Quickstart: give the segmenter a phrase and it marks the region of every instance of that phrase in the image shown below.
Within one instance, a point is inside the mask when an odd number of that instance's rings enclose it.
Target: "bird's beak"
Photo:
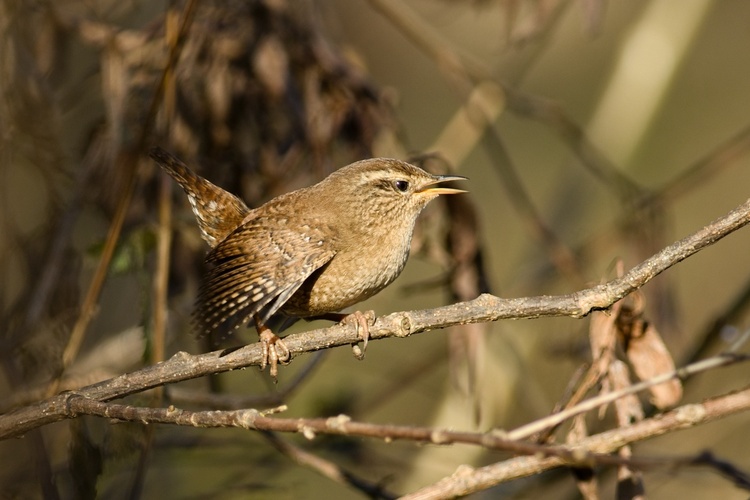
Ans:
[[[417,192],[420,193],[432,195],[451,194],[458,194],[468,192],[465,190],[445,187],[435,186],[437,184],[451,181],[468,180],[468,177],[453,175],[445,175],[441,176],[434,176],[435,180],[424,186]]]

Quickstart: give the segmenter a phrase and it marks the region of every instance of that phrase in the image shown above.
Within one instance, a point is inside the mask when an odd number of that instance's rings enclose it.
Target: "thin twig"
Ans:
[[[704,186],[709,178],[746,155],[750,152],[750,123],[738,132],[701,158],[696,161],[653,193],[650,199],[642,200],[641,204],[657,202],[666,203],[674,201],[696,187]]]
[[[674,379],[679,379],[683,380],[695,374],[719,367],[723,367],[750,360],[750,356],[729,353],[725,353],[652,378],[619,390],[606,393],[593,397],[571,407],[515,429],[507,433],[508,439],[517,440],[525,439],[548,428],[553,427],[574,416],[608,404],[630,394],[634,394]]]
[[[124,188],[120,197],[107,235],[99,262],[84,299],[79,317],[75,324],[62,357],[62,372],[66,369],[76,357],[85,337],[85,333],[94,313],[95,305],[98,300],[106,278],[111,260],[113,256],[138,179],[137,172],[137,158],[131,155],[117,157],[120,164],[116,167],[124,169],[125,175]],[[150,137],[165,85],[166,77],[169,68],[173,67],[179,55],[182,43],[192,22],[196,1],[192,0],[186,6],[178,38],[179,42],[170,50],[167,63],[153,97],[140,134],[136,151],[143,151]],[[50,387],[50,393],[54,393],[58,387],[59,376]]]
[[[643,194],[642,189],[615,166],[589,141],[583,129],[565,114],[559,105],[550,101],[525,94],[498,80],[486,64],[472,55],[461,51],[454,46],[446,42],[446,38],[404,4],[393,0],[369,0],[369,4],[386,18],[419,49],[432,59],[437,67],[449,75],[451,82],[460,84],[465,92],[472,84],[477,86],[493,84],[503,93],[508,109],[517,114],[538,120],[550,126],[569,146],[578,156],[583,166],[589,170],[595,178],[601,181],[625,200],[635,194]]]
[[[750,305],[750,278],[748,278],[740,290],[735,296],[732,301],[721,313],[709,320],[699,335],[691,335],[690,338],[694,338],[701,339],[693,346],[691,346],[690,351],[683,355],[683,359],[687,362],[706,357],[714,345],[722,341],[721,331],[728,325],[739,324]]]
[[[166,397],[169,402],[176,403],[188,403],[195,406],[216,409],[230,409],[268,407],[281,405],[303,386],[307,382],[311,380],[311,374],[321,363],[329,351],[320,351],[313,353],[306,365],[295,374],[293,379],[277,390],[264,394],[248,394],[243,395],[202,391],[182,388],[178,386],[171,386],[167,387]]]
[[[156,266],[153,279],[153,300],[150,359],[152,364],[163,361],[165,357],[166,334],[168,310],[168,292],[172,215],[171,182],[162,175],[159,182],[158,199],[158,219],[156,258]],[[172,1],[165,14],[165,41],[171,55],[177,55],[191,21],[194,1],[187,7],[181,19]],[[149,463],[153,450],[154,436],[155,432],[154,427],[148,427],[145,433],[129,492],[129,498],[135,500],[141,498]],[[170,119],[174,114],[174,67],[177,61],[176,56],[171,56],[163,72],[163,77],[152,101],[154,110],[160,94],[164,96],[165,115]],[[153,404],[160,407],[163,403],[164,393],[163,387],[156,387],[153,394]],[[145,132],[150,127],[146,125],[139,146],[144,145]],[[130,184],[134,189],[136,183]]]
[[[334,463],[311,453],[281,438],[275,432],[265,431],[260,434],[277,450],[298,464],[309,468],[337,483],[350,486],[366,494],[369,498],[382,499],[395,499],[397,496],[387,491],[379,484],[367,481],[343,469]]]
[[[590,260],[597,250],[600,255],[622,238],[616,237],[616,233],[621,232],[630,225],[633,217],[633,212],[647,212],[655,208],[660,211],[658,206],[673,202],[708,178],[710,173],[715,173],[727,167],[750,152],[750,124],[742,130],[719,145],[708,154],[687,166],[676,176],[668,181],[664,185],[649,192],[641,190],[630,206],[611,223],[607,225],[608,229],[600,232],[573,250],[578,261],[585,261]],[[536,273],[535,282],[549,273],[550,264],[544,264]],[[548,105],[554,108],[554,103]],[[627,187],[625,183],[621,186]]]
[[[459,54],[457,50],[444,42],[444,38],[407,7],[392,0],[370,0],[370,4],[385,16],[434,61],[436,65],[448,75],[461,96],[466,100],[465,111],[460,109],[456,116],[464,116],[476,129],[488,133],[475,135],[475,139],[481,137],[492,158],[496,159],[493,165],[500,176],[507,196],[531,233],[543,246],[555,266],[575,283],[582,282],[574,253],[557,236],[542,217],[520,179],[518,171],[507,150],[495,122],[498,113],[508,99],[517,99],[518,92],[510,92],[507,86],[495,81],[482,63],[465,54]],[[598,166],[598,171],[606,170],[608,163]],[[582,143],[582,131],[576,144]],[[608,178],[614,178],[614,174],[610,174]],[[493,103],[488,106],[485,100]]]

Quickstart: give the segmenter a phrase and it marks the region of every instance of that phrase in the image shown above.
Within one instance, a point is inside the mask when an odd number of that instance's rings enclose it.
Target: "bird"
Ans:
[[[209,267],[202,279],[192,319],[199,335],[215,332],[227,334],[252,320],[255,324],[262,346],[261,371],[268,365],[271,376],[276,379],[279,363],[286,364],[291,358],[289,349],[267,324],[277,313],[295,319],[329,319],[355,325],[366,346],[370,327],[375,318],[373,311],[344,314],[339,312],[376,294],[395,280],[406,264],[417,217],[430,201],[441,195],[465,193],[463,189],[442,186],[445,182],[467,180],[459,175],[433,175],[412,164],[393,158],[374,158],[361,160],[336,170],[316,184],[280,195],[255,208],[250,208],[239,198],[198,175],[174,155],[159,147],[150,150],[150,157],[184,189],[197,221],[201,235],[211,248],[205,259]]]

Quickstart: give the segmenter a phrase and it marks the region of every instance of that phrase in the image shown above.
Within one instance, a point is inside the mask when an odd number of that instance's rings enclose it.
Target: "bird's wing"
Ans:
[[[313,224],[287,225],[286,219],[278,216],[252,218],[235,230],[208,255],[207,262],[213,265],[204,278],[197,302],[194,319],[201,335],[215,330],[226,336],[257,314],[262,324],[275,314],[313,272],[327,264],[335,255],[334,235],[331,230]]]

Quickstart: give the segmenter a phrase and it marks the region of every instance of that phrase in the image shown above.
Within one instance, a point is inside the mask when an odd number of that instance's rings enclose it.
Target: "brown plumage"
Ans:
[[[379,158],[360,161],[339,169],[317,184],[276,197],[258,208],[250,209],[238,198],[196,175],[183,163],[162,149],[156,148],[150,154],[186,191],[204,238],[212,248],[206,259],[212,265],[202,282],[194,317],[202,334],[212,331],[231,332],[254,317],[273,376],[278,362],[290,358],[287,348],[265,325],[274,314],[281,313],[298,318],[340,317],[334,313],[371,297],[392,282],[401,272],[407,260],[416,217],[429,202],[440,194],[460,193],[465,191],[435,186],[446,181],[465,179],[458,176],[436,176],[400,160]],[[367,325],[360,312],[353,317],[363,328],[366,341]]]

